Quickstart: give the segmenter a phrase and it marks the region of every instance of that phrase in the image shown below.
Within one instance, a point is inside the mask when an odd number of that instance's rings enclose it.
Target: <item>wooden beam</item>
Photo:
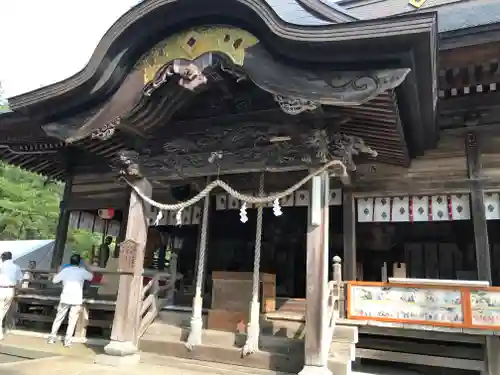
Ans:
[[[446,99],[439,102],[439,111],[440,115],[448,113],[463,113],[485,109],[500,107],[500,92],[489,92],[491,93],[480,94],[472,96],[466,96],[451,98]]]
[[[400,178],[389,177],[385,179],[377,179],[361,181],[350,187],[344,189],[347,191],[351,191],[356,198],[380,196],[392,196],[423,195],[442,194],[443,192],[450,193],[469,193],[472,187],[472,182],[465,177],[448,181],[442,181],[436,180],[436,175],[428,176],[428,181],[422,176],[415,178]],[[491,180],[478,180],[477,183],[484,188],[491,185]]]
[[[121,209],[125,208],[127,203],[124,201],[123,196],[115,196],[107,198],[81,198],[73,199],[68,202],[67,208],[74,211],[81,210],[96,210],[101,208],[110,207],[117,209]]]
[[[73,179],[72,175],[69,175],[66,180],[64,191],[62,199],[60,203],[60,213],[57,227],[56,232],[56,238],[54,244],[51,262],[51,268],[56,269],[62,262],[67,239],[67,234],[68,230],[71,211],[68,205],[71,194],[72,187],[73,183]]]
[[[347,281],[352,280],[356,280],[356,263],[357,259],[356,250],[356,212],[355,199],[352,192],[344,191],[343,194],[343,225],[342,229],[343,233],[343,264],[344,274],[343,278]]]

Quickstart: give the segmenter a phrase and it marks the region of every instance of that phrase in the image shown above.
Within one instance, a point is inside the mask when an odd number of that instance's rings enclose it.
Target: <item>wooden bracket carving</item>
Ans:
[[[115,134],[116,128],[120,123],[120,117],[115,117],[113,120],[101,127],[95,130],[91,133],[91,139],[97,139],[103,141],[105,141],[109,139]]]
[[[129,178],[138,179],[144,178],[142,171],[139,154],[135,151],[127,150],[121,150],[118,154],[117,167],[121,176],[125,176]]]
[[[120,245],[119,264],[118,268],[119,272],[133,272],[135,267],[137,247],[138,247],[138,243],[132,239],[128,239],[123,242]]]
[[[209,65],[207,61],[203,61],[207,59],[200,60],[201,64],[201,68],[189,61],[181,59],[176,59],[160,68],[152,81],[148,82],[143,89],[144,96],[148,97],[164,84],[168,82],[171,77],[177,77],[178,85],[187,90],[194,91],[199,86],[207,83],[207,77],[202,73],[204,68]]]

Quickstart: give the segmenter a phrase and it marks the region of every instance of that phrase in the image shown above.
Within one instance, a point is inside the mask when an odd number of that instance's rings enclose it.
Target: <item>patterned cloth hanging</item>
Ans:
[[[469,220],[471,217],[470,204],[470,198],[469,194],[460,194],[446,195],[427,196],[410,196],[388,197],[365,197],[357,199],[357,208],[358,222],[411,222],[434,221]],[[492,200],[497,204],[496,208],[498,213],[498,193],[495,199]],[[492,212],[495,212],[495,206],[491,203],[493,208]],[[487,200],[485,196],[485,206]]]

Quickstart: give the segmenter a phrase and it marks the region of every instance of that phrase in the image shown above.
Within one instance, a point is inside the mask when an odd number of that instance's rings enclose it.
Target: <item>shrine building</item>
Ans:
[[[493,0],[339,0],[143,0],[116,21],[102,38],[86,66],[67,79],[9,99],[0,105],[0,160],[65,184],[51,270],[37,270],[50,285],[50,275],[61,264],[69,228],[81,228],[113,237],[111,254],[98,254],[97,249],[88,249],[99,277],[86,293],[85,312],[77,332],[78,340],[109,340],[96,361],[110,364],[135,361],[144,352],[302,374],[348,374],[389,363],[413,368],[423,374],[499,375],[500,325],[500,93],[500,2]],[[57,305],[57,296],[41,286],[31,286],[18,296],[18,305]],[[52,314],[39,315],[18,309],[12,320],[26,322],[51,322]]]

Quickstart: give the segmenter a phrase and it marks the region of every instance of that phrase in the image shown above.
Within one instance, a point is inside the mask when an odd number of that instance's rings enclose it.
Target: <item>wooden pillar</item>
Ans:
[[[308,220],[306,274],[306,323],[305,346],[305,365],[300,374],[331,374],[327,366],[330,347],[329,343],[332,337],[326,337],[328,324],[327,319],[328,303],[329,235],[329,173],[325,172],[312,180],[310,187],[311,200],[310,200]]]
[[[352,280],[356,280],[357,274],[356,236],[356,212],[355,199],[353,196],[352,192],[343,192],[343,260],[344,280],[348,281]]]
[[[52,255],[51,264],[51,268],[54,269],[58,268],[61,264],[63,259],[67,238],[70,217],[71,211],[67,208],[71,193],[73,180],[73,176],[71,174],[66,177],[64,190],[62,199],[60,203],[60,213],[57,227],[56,232],[56,236]]]
[[[108,364],[136,363],[139,359],[138,352],[138,332],[141,318],[140,313],[142,304],[143,270],[144,255],[146,246],[148,229],[147,210],[142,200],[133,189],[130,196],[125,241],[120,245],[119,264],[120,271],[126,273],[120,276],[118,293],[110,343],[105,348],[106,356],[98,356],[96,362]],[[152,185],[145,178],[134,180],[133,184],[145,195],[152,196]]]
[[[467,159],[467,164],[468,176],[471,182],[471,211],[473,223],[476,256],[478,279],[479,280],[492,282],[491,268],[490,249],[488,234],[486,214],[484,202],[484,191],[479,183],[482,176],[481,153],[481,145],[480,138],[476,132],[472,131],[467,134],[465,143]],[[499,338],[495,336],[486,337],[485,354],[485,369],[482,375],[498,375],[500,372],[500,364],[498,360],[498,350],[500,346]]]
[[[165,267],[166,257],[166,245],[162,245],[160,249],[159,248],[158,261],[158,270],[160,271],[164,271]]]
[[[466,149],[468,176],[472,183],[471,192],[471,210],[474,232],[478,279],[491,282],[491,270],[490,251],[488,235],[486,215],[484,203],[484,192],[480,185],[481,173],[481,161],[480,140],[476,132],[469,132],[466,138]]]
[[[116,245],[113,253],[114,259],[119,257],[120,244],[125,240],[126,236],[126,232],[128,223],[128,219],[130,200],[131,192],[131,188],[127,188],[128,195],[123,205],[122,214],[119,231],[118,235],[115,240]]]

